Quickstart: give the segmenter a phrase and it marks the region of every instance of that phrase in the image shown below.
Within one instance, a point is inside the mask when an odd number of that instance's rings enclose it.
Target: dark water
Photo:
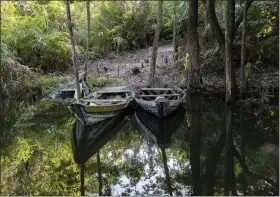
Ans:
[[[245,102],[241,111],[239,105],[227,106],[217,98],[213,99],[196,97],[186,103],[186,112],[182,108],[170,117],[163,120],[157,119],[141,110],[137,111],[137,119],[134,113],[127,114],[119,119],[116,124],[122,121],[123,126],[120,130],[115,127],[111,127],[109,132],[94,138],[91,148],[84,146],[80,150],[76,150],[76,161],[87,160],[84,165],[85,195],[92,195],[158,195],[279,195],[279,173],[279,141],[278,103]],[[5,121],[12,122],[2,135],[1,144],[1,195],[80,195],[80,166],[74,162],[71,145],[74,124],[75,120],[68,112],[66,105],[47,103],[32,106],[20,114],[20,118],[13,116],[7,116]],[[143,129],[143,125],[147,128],[151,128],[152,132]],[[82,141],[84,145],[91,141]],[[100,156],[97,160],[97,150]]]

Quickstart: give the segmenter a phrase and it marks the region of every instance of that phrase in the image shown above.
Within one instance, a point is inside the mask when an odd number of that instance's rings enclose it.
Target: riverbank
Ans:
[[[112,52],[102,59],[95,60],[90,62],[88,68],[88,76],[96,77],[98,76],[105,81],[110,80],[112,83],[116,78],[124,80],[123,81],[122,85],[130,85],[135,88],[144,86],[148,80],[149,76],[151,53],[152,47],[133,51],[123,51],[118,54],[116,52]],[[247,76],[246,91],[249,95],[252,91],[253,94],[267,94],[278,95],[279,85],[279,71],[277,67],[267,66],[263,63],[259,63],[256,65],[251,64],[247,67],[246,74]],[[159,47],[157,59],[157,74],[163,81],[185,88],[185,72],[184,68],[177,68],[174,63],[173,58],[173,48],[171,44],[167,44]],[[213,71],[205,66],[202,65],[201,71],[202,75],[202,87],[204,94],[221,93],[225,92],[225,80],[223,72],[219,72]],[[84,68],[84,64],[80,64],[78,69],[82,72]],[[239,81],[239,69],[236,70],[237,82]],[[69,69],[69,74],[73,73],[72,68]]]

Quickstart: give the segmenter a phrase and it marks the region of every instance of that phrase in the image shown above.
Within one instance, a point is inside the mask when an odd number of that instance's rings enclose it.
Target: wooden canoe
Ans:
[[[58,101],[65,100],[72,101],[76,99],[77,92],[75,80],[72,82],[71,82],[62,86],[45,97],[40,101],[60,100]],[[88,95],[89,94],[89,90],[84,80],[84,73],[81,73],[79,76],[80,88],[81,92],[80,93],[82,96],[83,97]]]
[[[126,86],[120,87],[110,87],[104,88],[88,96],[83,98],[76,102],[71,104],[69,107],[70,111],[85,125],[91,125],[106,119],[111,118],[118,114],[123,110],[128,107],[130,103],[134,100],[134,93],[132,89]]]
[[[167,116],[174,111],[184,102],[186,98],[186,94],[183,90],[178,87],[167,84],[162,82],[157,78],[155,78],[147,87],[143,88],[140,89],[135,92],[135,100],[137,104],[147,111],[159,117],[163,117]]]
[[[147,111],[140,107],[137,107],[134,116],[140,128],[161,148],[168,148],[173,138],[174,133],[180,128],[186,113],[185,109],[181,106],[176,110],[174,111],[169,115],[165,117],[159,117]]]
[[[117,134],[126,123],[125,114],[126,113],[122,112],[112,118],[101,121],[95,124],[88,126],[84,125],[78,120],[76,120],[73,128],[72,135],[72,149],[74,160],[77,164],[83,164],[90,158],[108,142],[111,138]]]

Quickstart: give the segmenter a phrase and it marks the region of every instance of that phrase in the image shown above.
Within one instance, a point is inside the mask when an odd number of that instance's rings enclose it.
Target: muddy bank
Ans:
[[[89,75],[94,76],[100,75],[108,79],[113,78],[120,77],[124,79],[122,85],[130,85],[133,87],[143,87],[148,80],[152,47],[133,51],[123,51],[118,54],[116,52],[112,52],[102,59],[96,60],[90,62],[88,68]],[[185,88],[184,83],[184,69],[175,67],[173,59],[173,48],[171,44],[167,44],[159,47],[157,61],[157,74],[163,81]],[[254,65],[256,69],[251,71],[247,81],[247,92],[256,91],[269,90],[270,93],[274,94],[278,94],[279,82],[279,73],[278,68],[259,66],[257,69]],[[207,68],[202,71],[203,92],[225,92],[225,82],[224,75],[213,72]],[[80,70],[83,70],[83,64],[80,65]],[[236,74],[238,77],[238,68]],[[237,76],[237,81],[239,80]]]

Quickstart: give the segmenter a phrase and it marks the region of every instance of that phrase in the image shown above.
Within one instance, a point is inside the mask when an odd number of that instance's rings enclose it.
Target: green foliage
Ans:
[[[43,97],[49,94],[58,88],[63,84],[66,84],[74,80],[69,76],[60,76],[44,75],[43,77],[42,75],[34,85],[35,86],[39,88],[42,96]]]
[[[261,61],[266,63],[266,64],[278,66],[278,61],[279,45],[275,43],[279,43],[279,34],[278,36],[279,29],[278,24],[279,26],[279,6],[275,4],[253,4],[249,10],[248,15],[248,30],[246,44],[247,48],[248,60],[252,62]],[[241,44],[241,37],[242,23],[236,35],[236,45],[239,47]]]
[[[24,99],[29,99],[24,97],[28,96],[29,93],[33,91],[30,87],[31,85],[36,79],[38,75],[34,72],[28,67],[23,65],[19,62],[20,60],[14,53],[9,46],[1,42],[1,47],[0,51],[1,55],[0,78],[1,87],[0,92],[1,97],[2,95],[2,108],[5,104],[8,106],[11,100],[18,101]]]
[[[98,87],[102,87],[106,85],[118,86],[119,85],[123,83],[124,81],[124,79],[122,78],[112,77],[114,78],[109,78],[109,79],[104,77],[101,75],[97,76],[99,77],[89,76],[87,79],[87,84],[89,88],[89,89],[93,90]]]
[[[47,5],[41,5],[36,2],[4,2],[2,6],[4,12],[1,30],[2,30],[2,42],[8,45],[15,55],[19,57],[21,63],[30,67],[41,69],[45,71],[64,70],[70,62],[71,58],[69,51],[69,46],[70,42],[68,38],[68,34],[64,31],[60,31],[58,27],[62,26],[61,21],[61,14],[59,15],[60,5],[64,5],[57,2],[56,3],[52,2]],[[53,14],[57,12],[57,16]]]
[[[68,32],[66,26],[66,18],[64,2],[51,1],[44,1],[44,4],[38,1],[30,2],[3,2],[2,7],[3,11],[2,34],[2,41],[12,52],[19,63],[32,67],[41,69],[47,72],[64,71],[71,62]],[[156,20],[156,2],[142,1],[133,2],[103,1],[91,3],[91,14],[90,59],[98,58],[102,54],[111,50],[118,50],[133,49],[152,44]],[[278,65],[278,44],[278,23],[279,19],[278,12],[278,6],[275,4],[253,4],[249,10],[248,19],[248,59],[252,62],[256,62],[259,58],[272,64]],[[166,1],[163,6],[163,21],[161,29],[161,40],[171,40],[174,25],[177,28],[178,42],[181,46],[186,37],[185,36],[187,8],[188,4],[184,1],[180,2],[170,2]],[[212,35],[212,31],[205,15],[205,9],[202,3],[199,1],[199,29],[202,59],[202,64],[204,68],[222,68],[221,59],[215,40]],[[85,50],[87,31],[87,22],[85,2],[73,2],[71,6],[74,34],[78,56],[82,58]],[[224,1],[216,1],[215,11],[222,30],[224,29]],[[236,34],[236,48],[235,52],[237,57],[240,55],[241,25]],[[236,8],[237,16],[243,11],[239,4]]]
[[[89,88],[92,89],[95,87],[101,87],[105,86],[108,82],[108,80],[102,76],[100,75],[97,77],[88,77],[87,79],[87,83]]]
[[[253,64],[260,62],[265,62],[266,65],[278,66],[279,63],[278,58],[279,45],[278,47],[279,38],[278,34],[279,28],[279,15],[278,17],[279,8],[278,4],[262,3],[253,3],[248,10],[247,38],[246,43],[247,50],[246,54],[247,60]],[[209,70],[219,72],[223,69],[222,58],[217,44],[212,32],[211,27],[206,18],[205,13],[204,6],[199,6],[199,28],[201,50],[202,66],[202,70]],[[241,40],[242,32],[242,23],[241,23],[235,34],[234,45],[234,62],[236,67],[239,67],[240,63]],[[222,30],[224,33],[224,11],[225,1],[216,1],[215,11]],[[236,2],[236,19],[242,12],[243,8]]]

